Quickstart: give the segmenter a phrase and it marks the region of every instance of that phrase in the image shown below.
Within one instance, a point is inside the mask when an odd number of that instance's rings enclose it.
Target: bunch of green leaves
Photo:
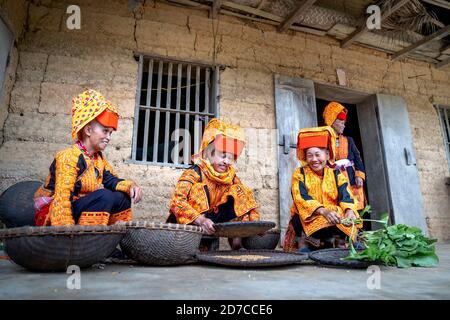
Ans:
[[[384,214],[381,220],[374,220],[384,223],[384,228],[374,231],[367,231],[363,232],[361,237],[366,249],[358,253],[354,248],[352,243],[349,253],[349,256],[344,259],[351,260],[380,261],[388,265],[403,268],[414,266],[429,267],[436,266],[439,260],[435,252],[435,248],[434,244],[437,240],[428,238],[422,234],[422,231],[416,227],[412,227],[402,224],[387,226],[388,215]]]

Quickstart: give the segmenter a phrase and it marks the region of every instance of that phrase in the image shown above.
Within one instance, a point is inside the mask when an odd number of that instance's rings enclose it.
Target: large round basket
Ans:
[[[227,251],[197,252],[196,256],[199,261],[207,263],[232,267],[269,267],[282,266],[296,264],[308,259],[308,255],[299,253],[289,253],[281,251],[269,250],[229,250]]]
[[[203,232],[201,228],[196,226],[175,224],[143,221],[126,222],[127,231],[121,242],[121,246],[125,254],[130,258],[140,263],[150,265],[173,265],[190,263],[195,262],[195,254],[199,247]]]
[[[252,250],[274,250],[277,246],[280,239],[280,230],[270,230],[263,235],[258,235],[247,237],[242,238],[242,245],[245,249]]]
[[[124,235],[126,230],[125,226],[121,225],[105,226],[84,226],[75,225],[71,226],[26,227],[24,227],[0,230],[0,237],[5,243],[5,251],[12,261],[28,269],[35,271],[65,271],[69,265],[75,265],[81,268],[88,267],[105,259],[112,253]]]
[[[221,237],[226,237],[230,238],[239,237],[247,237],[265,233],[267,231],[275,227],[276,224],[274,222],[266,221],[249,221],[247,222],[233,222],[215,223],[214,225],[215,231],[214,236]]]
[[[42,184],[42,182],[36,181],[22,181],[11,186],[0,195],[0,220],[5,224],[7,228],[11,228],[34,225],[34,214],[35,212],[33,198],[35,192]]]
[[[349,249],[332,248],[330,249],[326,249],[314,251],[309,254],[309,258],[317,262],[322,265],[327,266],[339,267],[354,268],[366,268],[372,265],[381,264],[378,262],[369,261],[351,260],[342,260],[349,255]]]

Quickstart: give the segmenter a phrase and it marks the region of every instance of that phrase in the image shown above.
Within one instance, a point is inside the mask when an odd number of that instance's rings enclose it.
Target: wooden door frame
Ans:
[[[361,103],[365,100],[376,94],[377,93],[369,93],[347,88],[329,84],[318,82],[314,82],[315,92],[316,99],[321,99],[329,101],[338,101],[344,103],[351,104],[355,105]]]

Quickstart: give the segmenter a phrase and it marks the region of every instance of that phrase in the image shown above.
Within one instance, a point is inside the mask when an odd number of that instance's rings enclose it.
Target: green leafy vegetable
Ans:
[[[431,267],[436,266],[439,260],[435,252],[435,248],[434,244],[437,240],[428,238],[422,234],[421,230],[416,227],[412,227],[402,224],[387,226],[388,217],[385,213],[381,220],[385,222],[384,228],[376,231],[367,231],[362,233],[362,239],[367,249],[360,252],[350,249],[349,256],[343,259],[352,260],[381,261],[387,265],[396,266],[402,268],[407,268],[412,266]]]

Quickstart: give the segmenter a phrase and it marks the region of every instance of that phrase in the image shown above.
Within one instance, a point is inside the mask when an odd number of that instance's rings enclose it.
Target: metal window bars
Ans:
[[[445,144],[447,157],[449,168],[450,169],[450,107],[438,106],[436,107],[441,125],[444,141]]]
[[[219,79],[219,65],[210,65],[194,62],[179,61],[163,57],[147,56],[143,54],[139,54],[138,82],[136,98],[132,148],[132,157],[130,162],[156,165],[180,167],[188,167],[191,162],[191,155],[199,149],[204,128],[211,118],[218,116]]]

